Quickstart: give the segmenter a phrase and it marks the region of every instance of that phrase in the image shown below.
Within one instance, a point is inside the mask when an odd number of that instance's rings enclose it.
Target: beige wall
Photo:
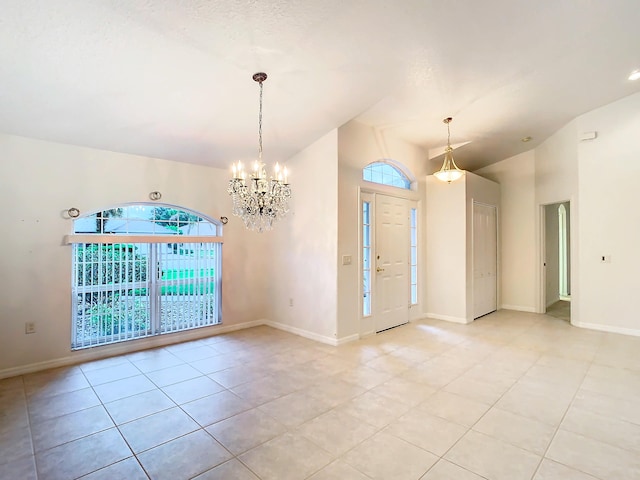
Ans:
[[[0,262],[0,375],[121,352],[266,321],[322,341],[341,342],[373,330],[360,316],[359,218],[361,190],[397,195],[397,190],[365,183],[360,176],[363,166],[386,157],[404,164],[417,180],[416,189],[403,195],[418,202],[421,249],[419,253],[419,305],[411,310],[411,319],[421,318],[431,309],[426,300],[434,270],[425,257],[428,247],[426,189],[427,162],[423,150],[362,124],[351,121],[290,159],[294,197],[292,214],[275,231],[259,234],[245,231],[239,219],[231,216],[231,203],[226,191],[228,172],[224,170],[59,144],[0,134],[0,199],[5,206]],[[580,116],[532,151],[513,157],[477,172],[501,184],[500,223],[501,306],[527,310],[542,309],[540,214],[542,205],[571,200],[571,253],[572,322],[584,327],[640,335],[640,321],[633,301],[638,286],[640,221],[638,209],[630,208],[636,199],[640,149],[640,93]],[[70,252],[61,239],[71,231],[71,222],[62,215],[72,205],[86,212],[124,203],[146,201],[152,190],[161,190],[164,202],[189,208],[215,218],[230,216],[230,223],[224,228],[223,267],[223,327],[212,327],[163,339],[153,338],[91,351],[70,352]],[[595,141],[578,142],[579,132],[598,131]],[[24,335],[24,322],[36,322],[37,334]],[[342,255],[352,255],[353,265],[340,265]],[[611,263],[600,263],[601,255],[610,255]]]
[[[163,194],[162,202],[186,207],[214,218],[227,215],[231,221],[224,228],[222,310],[223,329],[236,326],[264,318],[266,271],[271,267],[265,254],[266,236],[245,231],[240,220],[231,216],[231,202],[225,190],[229,175],[227,171],[199,166],[59,144],[0,134],[0,203],[4,205],[0,263],[2,283],[0,290],[0,376],[20,372],[20,368],[32,368],[52,366],[93,356],[103,356],[196,335],[207,335],[221,330],[220,325],[166,338],[155,337],[125,344],[75,352],[70,352],[71,296],[71,249],[61,242],[72,230],[71,220],[63,218],[63,213],[72,206],[87,212],[122,203],[148,201],[148,193],[157,189]],[[25,335],[25,322],[35,322],[37,333]]]
[[[434,318],[461,323],[467,323],[466,283],[467,269],[467,214],[466,176],[450,184],[443,183],[430,174],[427,178],[426,220],[427,239],[426,254],[427,274],[426,278],[427,288],[427,316]]]
[[[262,288],[269,292],[266,307],[267,315],[274,326],[326,343],[335,343],[337,339],[337,303],[338,179],[338,130],[333,130],[298,154],[288,160],[287,165],[291,172],[292,196],[291,213],[272,232],[268,232],[270,273]]]
[[[450,184],[444,183],[431,176],[427,177],[426,219],[427,241],[426,263],[427,267],[427,315],[431,317],[461,323],[469,323],[474,320],[473,304],[473,237],[473,201],[500,207],[500,188],[497,183],[467,171],[461,179]],[[500,217],[500,212],[498,208],[498,222]]]
[[[640,287],[638,276],[640,269],[640,211],[637,207],[640,176],[640,93],[628,97],[578,117],[576,123],[578,133],[596,131],[598,136],[595,140],[576,142],[579,162],[578,182],[579,188],[579,225],[572,223],[572,228],[579,240],[579,250],[572,258],[572,264],[579,264],[579,285],[572,283],[572,300],[579,286],[580,296],[578,324],[587,327],[640,335],[640,315],[635,301]],[[601,263],[601,255],[611,256],[611,263]],[[571,207],[571,221],[577,217],[573,201]]]
[[[579,326],[640,336],[640,320],[634,300],[638,287],[637,273],[640,269],[640,250],[636,247],[640,236],[640,211],[631,207],[637,199],[640,165],[637,160],[640,156],[640,94],[636,94],[579,116],[546,140],[534,150],[497,163],[477,172],[499,182],[502,188],[501,250],[502,278],[502,304],[504,308],[544,311],[545,301],[542,285],[542,262],[541,211],[545,205],[570,201],[570,219],[572,323]],[[597,132],[597,139],[580,142],[579,135],[586,132]],[[602,255],[610,256],[611,263],[601,263]]]
[[[477,171],[479,175],[499,183],[501,188],[501,198],[499,208],[499,258],[500,272],[501,308],[532,312],[536,311],[536,253],[535,234],[536,230],[535,219],[535,152],[532,150],[496,163]]]

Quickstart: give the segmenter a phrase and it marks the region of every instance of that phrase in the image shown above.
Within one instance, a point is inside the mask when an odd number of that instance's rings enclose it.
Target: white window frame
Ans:
[[[171,205],[153,205],[155,207],[168,207],[197,216],[215,230],[215,235],[119,234],[72,234],[65,237],[65,243],[72,246],[72,331],[71,346],[73,350],[220,324],[221,316],[222,245],[223,241],[221,223],[184,208]],[[132,264],[139,255],[132,259],[129,252],[145,251],[145,280],[128,278]],[[112,268],[111,280],[118,278],[116,282],[93,284],[78,280],[78,271],[100,279],[109,278],[108,274],[100,273],[103,268]],[[95,318],[98,326],[86,326],[86,318],[89,305],[96,306],[94,300],[100,301],[110,294],[111,302],[106,308],[103,301],[98,311],[92,310],[89,315],[90,322]],[[93,258],[89,259],[91,267],[81,260],[88,247],[100,253],[97,261]],[[148,317],[142,326],[135,316],[145,312]],[[103,260],[102,252],[111,250],[111,260]],[[119,261],[115,258],[115,245],[126,245],[118,249]],[[114,318],[119,322],[117,332],[113,325]],[[118,207],[122,208],[147,205],[137,204]],[[191,223],[198,223],[195,227],[196,233],[201,226],[197,221]],[[175,253],[176,248],[189,253]],[[97,214],[93,213],[82,217],[86,218]]]
[[[407,190],[411,190],[413,181],[402,169],[391,161],[387,160],[373,162],[365,166],[362,170],[362,178],[364,181],[378,185],[382,185]],[[382,172],[376,171],[376,169],[387,169],[387,168],[392,170],[393,174],[389,175]],[[374,179],[374,175],[379,176],[379,179]]]

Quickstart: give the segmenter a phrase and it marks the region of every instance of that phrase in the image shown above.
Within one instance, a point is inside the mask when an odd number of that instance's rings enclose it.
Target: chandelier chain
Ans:
[[[289,212],[289,201],[291,197],[291,188],[287,180],[287,168],[281,169],[278,163],[275,164],[273,176],[268,176],[262,159],[263,147],[262,125],[263,121],[263,82],[267,79],[267,74],[263,72],[258,72],[251,77],[260,85],[259,104],[258,158],[254,163],[252,171],[247,176],[240,161],[232,166],[233,177],[229,182],[227,191],[232,198],[233,206],[233,214],[241,218],[248,229],[260,232],[272,229],[274,223],[284,217]]]
[[[262,134],[262,127],[263,105],[263,82],[262,80],[258,82],[260,86],[259,105],[259,148],[258,153],[259,161],[262,162],[263,145]]]

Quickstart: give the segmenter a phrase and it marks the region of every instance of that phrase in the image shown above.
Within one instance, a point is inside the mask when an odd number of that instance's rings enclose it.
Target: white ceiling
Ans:
[[[270,75],[264,86],[264,147],[266,160],[286,159],[327,132],[354,118],[380,129],[382,139],[388,132],[424,147],[426,162],[429,149],[441,149],[447,140],[442,118],[453,115],[452,143],[471,142],[455,151],[456,162],[469,171],[531,148],[579,114],[640,90],[640,81],[631,82],[626,77],[640,65],[640,6],[636,0],[307,0],[5,0],[0,13],[0,131],[54,141],[187,162],[226,167],[233,161],[254,158],[257,147],[258,86],[250,77],[259,70]],[[530,135],[534,139],[525,145],[519,139]]]

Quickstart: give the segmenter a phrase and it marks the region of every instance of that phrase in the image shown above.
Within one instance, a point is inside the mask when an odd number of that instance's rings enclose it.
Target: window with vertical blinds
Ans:
[[[76,219],[74,223],[74,233],[66,238],[72,249],[72,349],[79,349],[213,325],[220,323],[220,297],[222,237],[220,224],[197,213],[171,206],[138,204],[109,209]]]

